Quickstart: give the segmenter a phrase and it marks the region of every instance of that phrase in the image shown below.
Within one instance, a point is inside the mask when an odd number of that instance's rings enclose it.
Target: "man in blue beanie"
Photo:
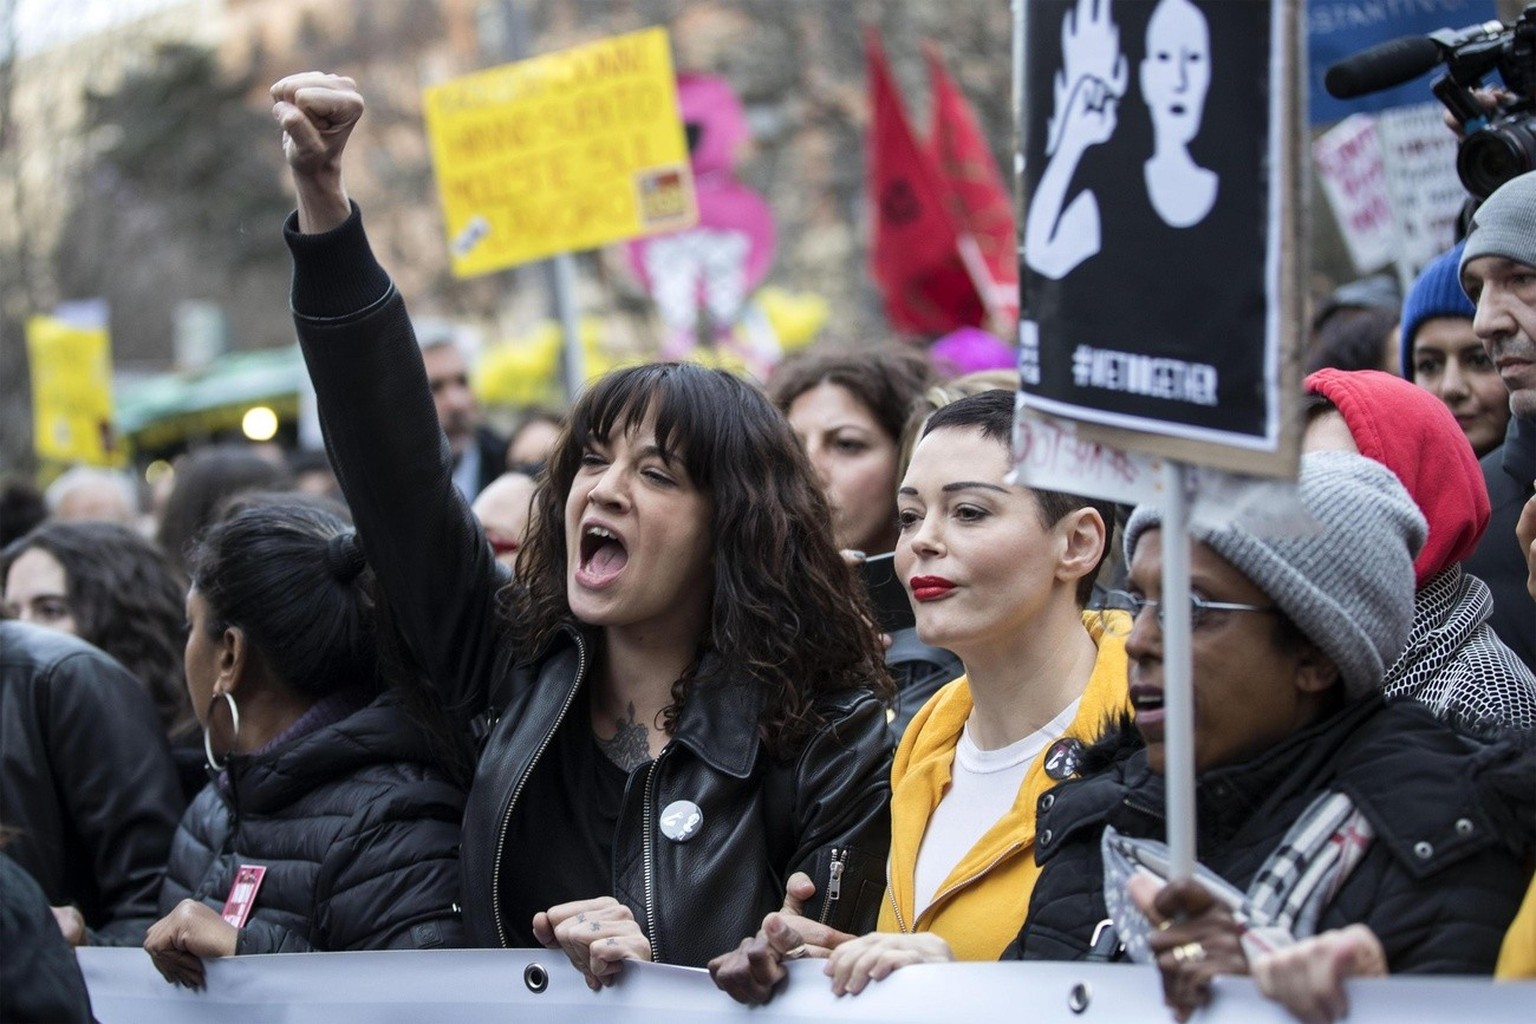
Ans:
[[[1536,606],[1526,588],[1526,561],[1516,539],[1515,527],[1524,504],[1532,497],[1536,470],[1536,171],[1512,179],[1493,193],[1474,214],[1459,266],[1460,282],[1476,306],[1473,327],[1510,394],[1511,416],[1504,445],[1481,461],[1492,505],[1492,517],[1480,545],[1464,565],[1467,571],[1485,580],[1494,593],[1495,609],[1489,624],[1528,665],[1536,669]]]

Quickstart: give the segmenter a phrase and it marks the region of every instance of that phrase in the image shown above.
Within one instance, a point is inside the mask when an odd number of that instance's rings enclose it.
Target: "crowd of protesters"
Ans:
[[[766,386],[687,362],[618,369],[590,384],[566,415],[531,413],[508,444],[482,424],[453,338],[414,326],[343,185],[343,153],[364,101],[351,79],[313,73],[284,78],[271,92],[299,202],[283,231],[294,261],[292,312],[317,398],[328,458],[280,466],[254,452],[215,448],[189,457],[147,526],[132,485],[104,470],[67,472],[43,494],[7,493],[0,559],[0,921],[9,953],[0,974],[0,1018],[90,1019],[70,945],[141,945],[170,983],[203,988],[207,958],[275,952],[492,947],[559,948],[594,989],[615,983],[631,958],[709,968],[720,988],[742,1002],[765,1003],[786,983],[788,960],[821,957],[834,993],[855,994],[908,965],[956,959],[1155,962],[1180,1020],[1209,1000],[1214,976],[1246,973],[1305,1021],[1342,1016],[1346,977],[1399,972],[1536,977],[1536,452],[1536,173],[1511,180],[1473,215],[1464,241],[1429,265],[1391,316],[1342,290],[1318,322],[1299,480],[1291,491],[1255,481],[1223,521],[1195,523],[1190,570],[1198,863],[1193,880],[1165,877],[1163,512],[1026,487],[1011,478],[1015,379],[997,371],[944,378],[922,354],[893,347],[811,352],[784,364]],[[910,602],[887,624],[864,589],[869,567],[887,562]]]

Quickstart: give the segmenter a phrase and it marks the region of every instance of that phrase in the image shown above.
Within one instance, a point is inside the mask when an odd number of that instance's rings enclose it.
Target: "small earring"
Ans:
[[[206,763],[212,772],[222,772],[228,763],[229,756],[233,754],[237,745],[240,726],[238,708],[232,694],[228,692],[214,694],[210,701],[206,720],[211,723],[218,699],[222,697],[227,703],[232,721],[233,732],[229,751],[222,762],[215,757],[212,746],[210,726],[204,725],[204,746]]]

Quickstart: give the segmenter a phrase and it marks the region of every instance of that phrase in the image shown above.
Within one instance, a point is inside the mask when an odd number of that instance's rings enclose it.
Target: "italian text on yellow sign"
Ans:
[[[41,459],[98,465],[122,465],[125,453],[115,442],[112,427],[111,362],[108,330],[80,327],[54,317],[38,316],[29,319],[26,330],[34,413],[34,448]]]
[[[692,226],[697,217],[685,135],[680,118],[667,32],[659,27],[480,72],[425,90],[424,109],[455,275],[474,276],[559,253],[589,249],[620,240]]]

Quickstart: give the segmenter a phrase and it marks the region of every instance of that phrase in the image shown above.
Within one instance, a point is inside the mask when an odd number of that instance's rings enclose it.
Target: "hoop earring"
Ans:
[[[212,747],[210,726],[205,724],[203,731],[205,758],[209,769],[214,772],[222,772],[226,766],[237,745],[240,725],[237,703],[230,692],[214,694],[210,701],[206,718],[210,724],[218,701],[221,696],[227,703],[232,721],[233,733],[229,752],[221,763],[216,759]]]

